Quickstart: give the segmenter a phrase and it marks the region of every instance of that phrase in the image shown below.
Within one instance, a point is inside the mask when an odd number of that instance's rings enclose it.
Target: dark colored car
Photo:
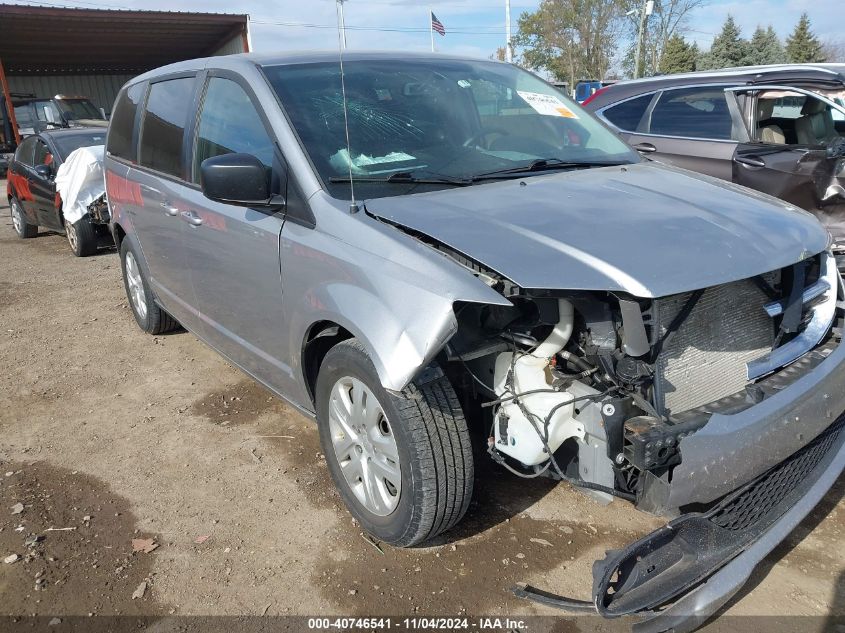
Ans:
[[[638,150],[656,159],[752,188],[776,196],[816,215],[834,236],[837,252],[845,249],[845,80],[845,64],[802,65],[749,67],[664,76],[618,83],[598,92],[583,105],[609,125]]]
[[[92,128],[46,131],[24,139],[17,149],[8,169],[7,192],[14,228],[20,238],[34,237],[38,232],[39,226],[66,234],[71,247],[77,256],[86,256],[94,253],[100,244],[111,239],[105,223],[97,224],[94,218],[86,217],[74,224],[66,224],[62,210],[62,202],[56,191],[55,176],[60,166],[75,149],[105,144],[105,130]]]
[[[108,122],[103,113],[85,96],[56,95],[51,98],[39,98],[34,95],[13,95],[12,103],[14,107],[15,117],[21,137],[51,129],[74,127],[107,127]]]

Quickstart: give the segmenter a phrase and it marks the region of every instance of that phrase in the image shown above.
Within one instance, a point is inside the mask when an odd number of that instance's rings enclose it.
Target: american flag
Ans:
[[[431,26],[434,31],[438,33],[442,36],[445,36],[446,32],[444,25],[440,22],[433,12],[430,12],[431,16]]]

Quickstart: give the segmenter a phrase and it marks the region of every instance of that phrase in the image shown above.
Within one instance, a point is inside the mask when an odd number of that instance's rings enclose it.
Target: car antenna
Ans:
[[[352,167],[352,158],[350,140],[347,103],[343,57],[346,44],[345,31],[345,24],[343,18],[343,9],[342,5],[345,0],[337,0],[336,5],[340,74],[342,93],[342,105],[344,120],[345,135],[347,154],[347,160],[351,199],[349,209],[349,213],[357,213],[359,209],[355,196]]]

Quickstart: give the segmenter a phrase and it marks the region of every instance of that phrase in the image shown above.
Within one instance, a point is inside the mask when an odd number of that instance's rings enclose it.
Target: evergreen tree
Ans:
[[[698,56],[698,49],[695,43],[690,44],[681,36],[676,34],[669,38],[660,61],[659,71],[664,74],[667,74],[692,71],[696,69],[696,60]]]
[[[822,44],[810,29],[810,21],[807,13],[803,13],[792,34],[787,40],[786,47],[786,53],[789,61],[793,63],[813,63],[825,61]]]
[[[715,69],[748,65],[748,43],[741,36],[740,30],[733,17],[729,15],[719,35],[714,38],[710,51],[700,57],[698,65],[699,69]]]
[[[749,43],[748,57],[747,62],[753,65],[778,64],[787,62],[786,53],[776,33],[771,25],[765,31],[762,26],[758,26]]]

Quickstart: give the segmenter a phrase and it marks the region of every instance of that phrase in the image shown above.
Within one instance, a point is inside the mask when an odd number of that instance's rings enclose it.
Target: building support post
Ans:
[[[6,77],[5,69],[1,58],[0,60],[0,88],[2,88],[3,95],[6,103],[8,120],[10,124],[16,145],[20,144],[21,140],[20,134],[11,98],[11,94]]]

